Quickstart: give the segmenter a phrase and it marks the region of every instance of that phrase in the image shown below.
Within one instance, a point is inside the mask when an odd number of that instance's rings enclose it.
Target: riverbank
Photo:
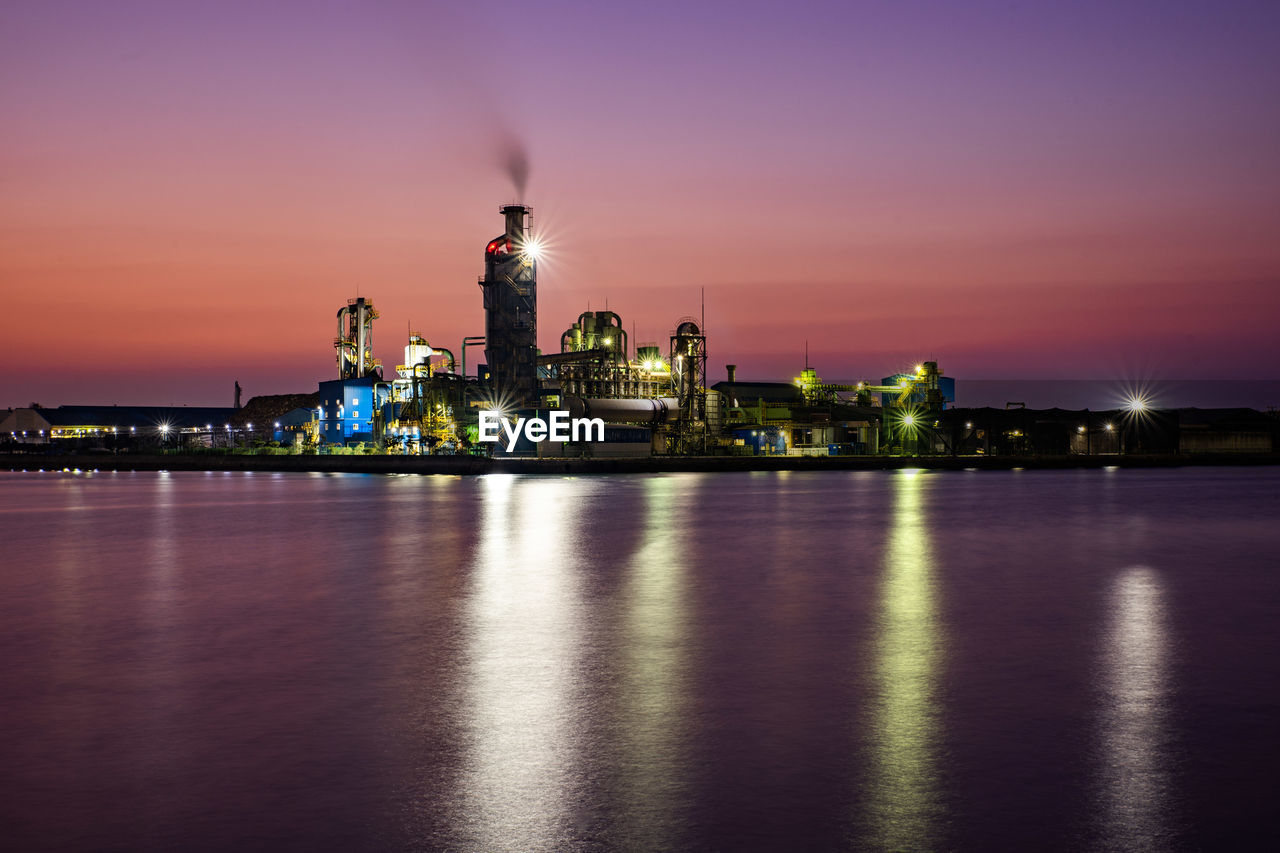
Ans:
[[[1046,456],[872,457],[843,456],[829,457],[747,456],[550,459],[491,459],[467,456],[411,456],[147,454],[0,454],[0,470],[201,471],[282,471],[287,472],[476,475],[490,473],[546,474],[597,474],[674,472],[868,470],[911,468],[946,470],[991,470],[1093,468],[1119,467],[1136,468],[1197,466],[1247,466],[1280,464],[1280,454],[1236,454],[1085,456],[1050,457]]]

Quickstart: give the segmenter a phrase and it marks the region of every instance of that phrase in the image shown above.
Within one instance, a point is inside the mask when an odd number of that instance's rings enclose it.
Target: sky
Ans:
[[[680,317],[705,315],[711,382],[736,362],[740,378],[792,379],[806,358],[829,380],[879,379],[928,357],[956,378],[1277,379],[1280,348],[1280,4],[1273,2],[964,2],[716,3],[134,2],[7,1],[0,10],[0,284],[7,320],[0,367],[0,406],[79,404],[229,405],[236,379],[248,395],[307,392],[335,374],[336,311],[357,294],[376,304],[375,352],[391,372],[411,330],[457,352],[462,336],[482,334],[483,246],[502,230],[501,203],[523,199],[549,252],[539,268],[539,342],[548,353],[581,311],[610,307],[642,341],[666,341]],[[528,156],[529,184],[520,194],[504,166],[513,150]]]

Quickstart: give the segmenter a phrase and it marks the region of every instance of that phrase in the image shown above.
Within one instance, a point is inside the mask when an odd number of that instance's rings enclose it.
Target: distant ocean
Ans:
[[[1262,410],[1280,408],[1280,380],[1156,380],[1134,381],[1109,379],[1103,380],[1000,380],[956,379],[956,405],[960,407],[1004,407],[1011,402],[1024,403],[1027,408],[1106,409],[1121,407],[1129,396],[1140,393],[1151,406],[1159,408],[1199,407],[1204,408],[1247,407]]]

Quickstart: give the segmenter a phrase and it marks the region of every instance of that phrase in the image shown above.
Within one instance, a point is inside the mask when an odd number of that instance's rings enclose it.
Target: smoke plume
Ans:
[[[498,151],[500,165],[510,179],[516,192],[517,200],[523,202],[528,180],[530,168],[528,152],[524,143],[514,132],[506,131],[500,137]]]

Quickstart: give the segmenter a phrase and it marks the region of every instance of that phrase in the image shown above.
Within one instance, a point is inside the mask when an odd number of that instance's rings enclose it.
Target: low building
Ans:
[[[934,452],[993,455],[1046,455],[1050,456],[1128,454],[1271,453],[1279,446],[1280,420],[1270,414],[1244,408],[1224,409],[1148,409],[1138,412],[1125,409],[1106,410],[1030,409],[1018,407],[1008,409],[980,408],[947,410],[927,431]]]
[[[372,374],[356,378],[332,380],[319,383],[317,412],[320,422],[319,437],[325,444],[344,445],[374,442],[381,434],[381,408],[389,397],[390,385]]]
[[[236,410],[231,423],[246,436],[266,439],[285,444],[293,444],[298,436],[305,434],[306,427],[317,419],[320,398],[318,393],[305,394],[264,395],[252,397],[242,408]]]
[[[1212,409],[1187,408],[1178,410],[1179,422],[1179,451],[1187,454],[1210,453],[1271,453],[1280,448],[1280,418],[1274,413],[1266,413],[1244,408]]]
[[[99,446],[111,449],[127,447],[134,444],[176,442],[194,436],[208,437],[228,430],[235,409],[218,407],[96,406],[66,405],[54,408],[34,407],[9,410],[0,421],[0,439],[20,445],[48,444],[52,442],[76,442],[82,446]]]

